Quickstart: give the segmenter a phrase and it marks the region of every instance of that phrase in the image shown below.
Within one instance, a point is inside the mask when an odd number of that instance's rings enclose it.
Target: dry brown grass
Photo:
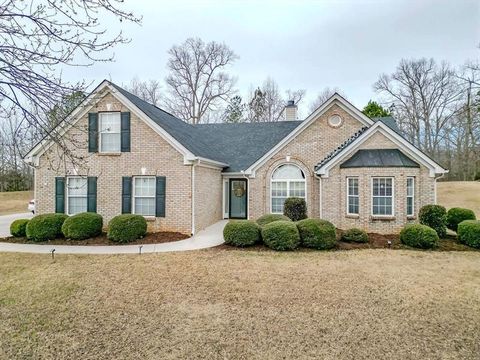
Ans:
[[[480,182],[452,181],[454,182],[438,182],[437,187],[437,197],[438,203],[444,206],[448,209],[454,207],[461,207],[468,208],[474,211],[479,219],[480,217]]]
[[[223,359],[275,359],[284,358],[363,359],[370,358],[393,359],[475,359],[480,352],[480,252],[428,252],[401,250],[368,250],[341,252],[301,252],[289,253],[230,251],[213,249],[204,251],[136,256],[58,256],[53,263],[48,255],[0,254],[0,359],[165,359],[188,358]]]
[[[28,212],[27,206],[29,201],[33,199],[33,191],[18,191],[16,192],[0,192],[0,215],[3,215],[15,213],[23,213]]]

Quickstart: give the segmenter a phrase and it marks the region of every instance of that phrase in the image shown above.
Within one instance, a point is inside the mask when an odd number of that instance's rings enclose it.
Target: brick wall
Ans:
[[[309,216],[314,217],[319,217],[319,195],[318,179],[314,177],[313,170],[315,165],[336,147],[365,125],[357,120],[337,105],[335,104],[305,129],[294,139],[270,159],[256,171],[255,178],[249,180],[250,191],[249,202],[249,217],[255,219],[262,215],[270,212],[270,181],[272,173],[278,165],[286,162],[286,157],[289,156],[291,162],[300,166],[304,172],[306,177],[307,195],[307,204]],[[333,128],[328,125],[328,118],[335,114],[340,115],[343,119],[343,124],[338,128]]]
[[[222,183],[221,170],[209,167],[195,166],[195,231],[203,229],[212,224],[222,219]]]
[[[425,167],[417,168],[381,168],[341,169],[338,165],[330,170],[329,178],[322,178],[322,217],[333,222],[339,228],[348,228],[356,226],[372,232],[387,233],[398,232],[404,224],[415,220],[406,218],[406,176],[415,176],[415,213],[422,205],[434,203],[435,185],[435,180],[429,176],[429,172]],[[253,219],[270,212],[270,181],[272,173],[278,166],[287,162],[285,157],[290,156],[290,163],[296,164],[304,171],[306,178],[307,203],[309,216],[317,219],[320,215],[320,181],[313,173],[314,166],[329,153],[363,126],[363,125],[338,106],[334,105],[324,114],[317,119],[306,129],[256,171],[255,178],[249,180],[249,217]],[[371,217],[371,176],[393,176],[395,183],[395,218],[387,220],[376,220]],[[358,218],[351,218],[346,216],[346,176],[359,176],[360,196],[360,213]],[[360,149],[387,148],[399,148],[381,133],[376,133],[362,145]],[[339,114],[344,120],[342,125],[338,128],[333,128],[328,125],[328,118],[334,114]]]
[[[191,166],[183,166],[183,156],[143,121],[131,112],[131,152],[114,155],[104,155],[96,153],[87,153],[87,133],[88,115],[84,116],[64,137],[67,146],[75,152],[76,158],[83,157],[76,165],[71,163],[54,144],[45,154],[41,156],[39,165],[35,173],[35,194],[38,213],[55,212],[55,177],[75,174],[75,167],[77,175],[97,176],[97,211],[103,216],[106,224],[113,216],[121,214],[121,196],[122,176],[128,176],[141,175],[141,167],[146,168],[146,175],[166,176],[166,217],[153,220],[148,222],[149,230],[177,231],[189,234],[191,230]],[[110,111],[131,111],[109,94],[108,93],[91,111],[107,111],[107,104],[111,104]]]

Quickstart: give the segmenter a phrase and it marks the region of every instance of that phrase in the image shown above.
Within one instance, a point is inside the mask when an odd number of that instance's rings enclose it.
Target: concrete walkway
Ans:
[[[0,237],[7,237],[11,235],[10,232],[10,225],[14,220],[26,218],[29,219],[33,217],[33,213],[21,213],[17,214],[13,214],[5,215],[0,216]]]
[[[135,245],[94,246],[57,245],[14,244],[0,242],[0,252],[46,253],[50,253],[55,248],[55,254],[139,254],[141,246],[141,253],[153,253],[166,252],[183,251],[203,249],[220,245],[224,242],[223,237],[223,229],[227,221],[223,220],[208,227],[192,237],[187,239],[173,242],[157,244]]]

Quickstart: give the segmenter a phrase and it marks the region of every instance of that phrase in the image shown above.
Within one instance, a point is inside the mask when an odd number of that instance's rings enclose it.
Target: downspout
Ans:
[[[200,162],[200,160],[197,160],[197,163],[193,162],[192,164],[191,185],[191,193],[192,191],[191,200],[191,232],[192,236],[195,235],[195,168]]]
[[[321,220],[323,215],[322,206],[322,180],[321,176],[319,176],[315,171],[313,176],[319,180],[319,217]]]

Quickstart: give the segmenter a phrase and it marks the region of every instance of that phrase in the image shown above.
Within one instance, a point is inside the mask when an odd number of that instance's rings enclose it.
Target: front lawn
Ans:
[[[0,358],[17,359],[41,358],[46,359],[167,359],[190,358],[225,359],[259,359],[298,358],[349,359],[385,358],[392,359],[447,358],[475,359],[480,352],[480,252],[442,252],[402,250],[371,250],[332,252],[305,251],[282,253],[270,251],[226,251],[219,248],[196,252],[119,256],[91,256],[57,255],[53,262],[50,255],[0,254]]]

